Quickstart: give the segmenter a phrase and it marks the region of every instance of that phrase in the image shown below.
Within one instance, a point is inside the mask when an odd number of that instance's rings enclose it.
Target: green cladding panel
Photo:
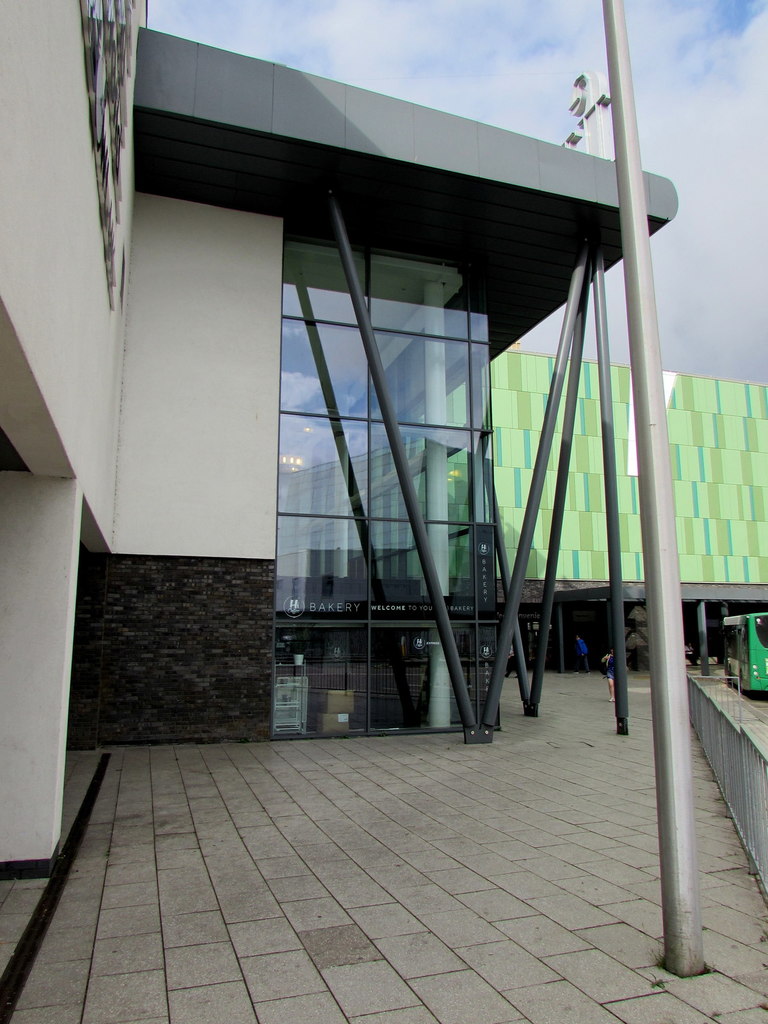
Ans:
[[[668,406],[670,460],[676,509],[681,581],[696,583],[759,583],[768,581],[768,475],[768,390],[765,386],[674,374]],[[553,358],[512,349],[498,357],[492,365],[497,495],[506,538],[512,557],[523,519],[554,363]],[[596,364],[585,362],[580,385],[558,571],[559,578],[600,581],[607,578],[607,552],[598,377]],[[613,392],[623,577],[626,582],[642,580],[642,547],[632,424],[630,420],[631,383],[629,367],[612,366],[611,374]],[[554,438],[528,570],[530,578],[544,578],[561,434],[562,414]]]

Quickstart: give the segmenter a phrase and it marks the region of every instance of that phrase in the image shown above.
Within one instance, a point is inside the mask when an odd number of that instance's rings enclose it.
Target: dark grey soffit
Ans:
[[[332,188],[339,198],[353,244],[470,262],[481,267],[486,279],[494,355],[505,349],[565,302],[570,274],[581,238],[601,238],[609,267],[621,257],[614,164],[506,131],[257,60],[144,29],[139,38],[134,117],[137,191],[282,217],[288,234],[330,239],[326,194]],[[650,228],[656,230],[676,214],[677,194],[668,179],[646,175]]]
[[[24,472],[28,472],[28,468],[2,429],[0,429],[0,471]]]
[[[716,601],[768,602],[768,586],[755,584],[682,583],[681,588],[682,601]],[[554,598],[556,603],[568,603],[598,601],[607,601],[610,596],[610,586],[604,585],[569,590],[557,591]],[[645,601],[645,585],[641,583],[623,585],[622,595],[624,602],[637,601]]]

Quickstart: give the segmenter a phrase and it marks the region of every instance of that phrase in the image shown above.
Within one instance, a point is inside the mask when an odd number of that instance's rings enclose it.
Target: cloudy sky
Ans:
[[[768,235],[768,116],[768,0],[625,0],[644,168],[672,179],[678,190],[680,206],[677,218],[653,239],[652,246],[664,367],[670,370],[768,383],[768,263],[762,250]],[[538,4],[490,0],[220,0],[149,0],[150,28],[258,57],[560,144],[577,124],[568,111],[573,81],[584,70],[606,71],[601,0],[539,0]],[[621,267],[608,274],[611,344],[615,361],[628,362]],[[522,341],[527,350],[554,351],[560,324],[553,318]]]

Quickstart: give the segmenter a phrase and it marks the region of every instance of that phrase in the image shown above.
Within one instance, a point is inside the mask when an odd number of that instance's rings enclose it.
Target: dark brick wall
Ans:
[[[120,743],[266,739],[269,734],[274,563],[269,560],[86,555],[80,569],[70,708],[70,745],[80,747]]]
[[[98,745],[99,696],[101,685],[102,639],[103,635],[106,588],[107,556],[90,553],[81,547],[78,576],[68,728],[68,746],[73,749],[92,749]]]

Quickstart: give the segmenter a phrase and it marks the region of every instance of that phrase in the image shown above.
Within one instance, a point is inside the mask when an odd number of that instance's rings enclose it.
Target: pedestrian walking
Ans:
[[[606,677],[609,689],[609,700],[615,703],[615,667],[614,650],[612,647],[609,652],[601,659],[605,665],[606,671]]]
[[[580,674],[583,666],[583,671],[588,674],[590,672],[588,658],[588,648],[583,638],[578,634],[576,634],[575,641],[576,665],[575,672]]]

